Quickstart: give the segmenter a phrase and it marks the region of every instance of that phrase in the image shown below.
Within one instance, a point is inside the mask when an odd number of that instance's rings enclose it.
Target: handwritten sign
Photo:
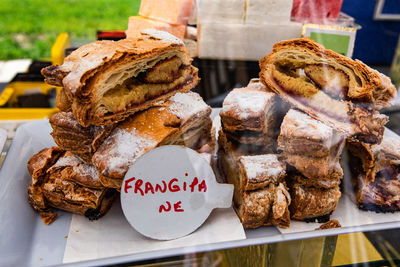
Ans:
[[[233,185],[217,183],[212,168],[204,158],[194,150],[179,146],[162,146],[143,155],[132,165],[125,176],[121,190],[121,203],[124,214],[130,224],[140,233],[150,238],[162,240],[168,240],[182,237],[191,233],[201,226],[214,208],[227,208],[231,206],[233,191]]]

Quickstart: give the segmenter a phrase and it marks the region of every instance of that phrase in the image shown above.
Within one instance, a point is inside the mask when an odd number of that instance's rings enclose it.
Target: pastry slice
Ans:
[[[279,183],[279,185],[269,184],[266,188],[243,192],[243,202],[237,209],[238,215],[245,229],[246,228],[256,228],[267,225],[273,225],[282,228],[288,228],[290,225],[290,216],[288,207],[290,203],[290,196],[287,189],[283,183]]]
[[[294,167],[305,176],[312,179],[315,178],[321,179],[325,178],[330,179],[333,177],[340,179],[343,175],[343,171],[338,162],[344,146],[344,136],[335,131],[330,127],[302,112],[291,108],[285,116],[281,125],[281,131],[278,140],[278,150],[281,150],[286,162]]]
[[[236,211],[242,223],[245,228],[256,228],[265,225],[273,225],[284,228],[290,227],[290,217],[288,208],[290,203],[290,196],[287,191],[284,180],[286,175],[285,165],[279,161],[276,154],[244,155],[249,151],[236,149],[227,139],[222,130],[220,130],[218,140],[219,147],[218,154],[218,168],[225,181],[234,185],[234,194],[233,198]]]
[[[103,126],[91,126],[85,127],[81,126],[73,116],[72,112],[59,112],[50,117],[49,122],[53,129],[51,134],[56,144],[64,150],[72,152],[82,158],[85,162],[90,163],[94,152],[96,151],[98,147],[111,132],[114,128],[115,124]]]
[[[292,199],[289,209],[290,209],[290,215],[292,219],[304,221],[310,221],[325,222],[329,221],[331,213],[336,209],[341,193],[338,185],[329,188],[317,187],[308,183],[307,178],[298,173],[289,173],[287,178],[290,195]]]
[[[279,134],[279,128],[283,117],[286,113],[288,109],[288,105],[283,102],[275,93],[269,92],[265,86],[257,79],[252,79],[247,87],[232,90],[227,96],[223,102],[223,106],[220,112],[222,127],[226,135],[231,139],[244,144],[265,145],[269,146],[274,143],[276,143],[276,139]]]
[[[115,190],[103,187],[99,180],[99,176],[94,166],[85,163],[77,156],[70,152],[66,152],[56,147],[44,149],[33,156],[28,162],[28,170],[32,177],[28,190],[28,199],[33,208],[41,213],[43,221],[48,224],[55,220],[57,214],[50,208],[56,208],[62,210],[84,215],[91,220],[97,219],[105,214],[109,209],[116,194]]]
[[[110,41],[98,41],[82,46],[65,58],[63,65],[59,66],[50,66],[42,70],[46,82],[52,85],[65,87],[57,101],[58,106],[64,111],[72,110],[73,115],[82,126],[111,124],[122,120],[138,111],[143,110],[154,105],[157,101],[164,100],[178,92],[186,92],[195,86],[199,81],[197,69],[191,65],[192,61],[182,41],[167,32],[150,29],[145,31],[136,39],[124,39],[116,42]]]
[[[347,145],[350,159],[349,161],[352,174],[356,202],[361,209],[377,211],[378,212],[391,212],[400,210],[400,148],[400,137],[389,129],[385,129],[385,133],[381,144],[375,145],[366,144],[353,139],[348,140]]]
[[[337,130],[343,132],[348,136],[357,136],[360,140],[370,143],[379,143],[382,138],[384,125],[387,121],[387,117],[378,113],[377,109],[389,106],[396,94],[396,90],[389,78],[371,69],[360,61],[355,61],[327,49],[308,38],[303,38],[280,42],[275,44],[272,52],[260,60],[260,78],[263,83],[293,105]]]
[[[210,140],[211,122],[210,116],[211,109],[197,93],[191,92],[187,93],[178,93],[173,96],[167,101],[141,112],[137,113],[118,125],[100,146],[94,154],[92,161],[96,167],[100,174],[100,179],[104,186],[111,187],[119,189],[125,174],[136,159],[148,151],[158,146],[175,144],[188,146],[194,149],[199,149],[205,144],[204,140]]]

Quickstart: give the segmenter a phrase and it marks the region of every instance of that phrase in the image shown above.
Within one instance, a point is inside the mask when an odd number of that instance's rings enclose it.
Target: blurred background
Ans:
[[[116,0],[112,1],[104,0],[68,0],[64,1],[58,0],[1,0],[0,5],[0,60],[28,58],[37,59],[46,58],[50,58],[50,50],[59,33],[62,32],[67,32],[71,35],[71,39],[80,43],[85,43],[96,40],[96,30],[126,30],[128,23],[128,17],[137,14],[140,6],[140,0]]]

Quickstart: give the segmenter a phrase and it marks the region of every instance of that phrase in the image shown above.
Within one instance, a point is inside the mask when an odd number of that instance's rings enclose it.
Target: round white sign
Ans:
[[[201,226],[214,208],[227,208],[231,206],[233,191],[233,185],[217,183],[211,166],[199,153],[189,148],[178,146],[162,146],[148,152],[136,160],[126,174],[121,189],[121,203],[124,214],[130,224],[140,233],[150,238],[162,240],[168,240],[182,237],[191,233]]]

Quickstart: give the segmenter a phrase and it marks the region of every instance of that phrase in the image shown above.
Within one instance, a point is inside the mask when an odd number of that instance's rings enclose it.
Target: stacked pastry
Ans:
[[[43,220],[47,225],[56,219],[57,214],[49,208],[52,207],[75,213],[84,215],[92,220],[99,218],[107,212],[111,206],[112,202],[116,195],[116,191],[112,189],[106,188],[100,183],[98,173],[94,166],[83,162],[82,159],[70,152],[67,152],[57,147],[43,149],[32,157],[28,162],[28,168],[29,172],[32,177],[32,181],[28,189],[28,199],[33,208],[40,212]]]
[[[328,203],[325,198],[318,198],[321,204],[335,206],[333,199],[339,195],[335,183],[342,174],[340,167],[336,168],[336,157],[340,155],[340,151],[342,146],[340,138],[347,138],[353,156],[353,161],[361,161],[357,168],[353,169],[357,203],[360,207],[382,210],[394,210],[398,192],[396,172],[391,172],[395,160],[389,163],[388,158],[396,154],[394,146],[386,150],[388,141],[382,142],[385,130],[384,126],[387,121],[387,116],[380,114],[379,110],[383,107],[390,106],[392,100],[396,95],[396,90],[389,78],[368,67],[360,61],[350,59],[325,48],[308,38],[280,42],[274,46],[273,52],[264,57],[260,62],[260,79],[272,90],[296,107],[314,119],[318,120],[341,134],[344,137],[329,137],[332,141],[325,143],[325,147],[319,147],[311,153],[300,151],[302,156],[290,155],[294,152],[288,149],[287,144],[281,143],[288,163],[294,166],[309,182],[313,177],[325,182],[323,187],[321,181],[318,186],[327,188],[329,184],[332,204]],[[307,195],[304,190],[305,179],[301,179],[302,189],[299,185],[291,187],[292,193],[298,191],[298,199],[302,198],[312,203],[311,198],[307,200]],[[309,144],[308,140],[313,140],[313,131],[309,126],[308,133],[304,132],[303,144]],[[296,204],[296,195],[292,194],[293,202],[292,210],[294,219],[296,211],[303,209]],[[325,160],[313,160],[325,153]],[[320,165],[327,159],[333,163],[328,165]],[[390,156],[381,156],[386,153],[393,154]],[[297,174],[294,180],[300,181]]]
[[[349,164],[352,175],[352,184],[354,188],[355,201],[361,209],[370,210],[378,212],[391,212],[400,210],[400,136],[388,129],[386,129],[381,143],[372,145],[360,141],[350,137],[347,142],[347,146],[349,153]]]
[[[52,207],[84,215],[92,219],[96,219],[104,214],[109,208],[116,193],[120,188],[125,174],[134,161],[146,152],[158,146],[172,144],[183,145],[202,152],[211,152],[213,145],[210,114],[211,109],[198,94],[188,91],[198,83],[197,69],[191,65],[191,60],[182,42],[168,33],[154,30],[146,30],[135,40],[122,40],[117,42],[101,41],[83,46],[66,58],[63,65],[47,67],[41,71],[49,84],[63,87],[57,99],[57,106],[62,111],[49,118],[53,131],[51,135],[58,146],[42,150],[29,160],[28,168],[33,178],[28,190],[29,201],[35,209],[40,211],[45,222],[50,224],[55,218],[55,213],[50,211]]]
[[[379,109],[388,105],[397,92],[387,77],[371,69],[359,61],[354,61],[325,48],[308,38],[281,42],[275,45],[273,51],[260,61],[260,81],[253,81],[247,88],[235,89],[226,97],[220,115],[222,124],[218,140],[219,147],[218,156],[219,167],[224,178],[235,186],[234,199],[236,209],[245,227],[254,227],[270,224],[286,227],[290,224],[286,218],[289,214],[285,212],[283,217],[276,217],[272,210],[279,205],[281,209],[289,205],[290,217],[297,220],[325,222],[337,206],[341,194],[339,186],[344,175],[339,161],[347,137],[356,143],[356,154],[361,160],[362,172],[358,171],[355,179],[358,192],[358,203],[371,204],[371,195],[363,191],[385,187],[380,194],[381,199],[391,199],[386,204],[392,208],[398,204],[395,195],[399,193],[397,170],[395,167],[397,156],[389,155],[382,156],[381,146],[386,146],[386,140],[381,144],[387,117],[379,113]],[[291,197],[270,198],[276,188],[286,188],[286,183]],[[374,172],[376,183],[361,183]],[[380,151],[375,158],[375,164],[371,163],[372,148]],[[378,174],[370,166],[386,166]],[[278,162],[285,172],[277,170]],[[291,108],[285,107],[284,102],[291,104]],[[374,203],[379,202],[375,196]]]
[[[290,222],[289,211],[290,197],[285,182],[285,164],[278,159],[278,155],[274,152],[276,148],[276,139],[279,132],[279,126],[287,105],[282,102],[277,95],[271,92],[267,92],[265,86],[257,80],[252,80],[247,87],[233,90],[225,99],[220,114],[222,126],[218,136],[218,164],[220,172],[227,182],[234,184],[234,206],[243,225],[247,228],[253,228],[265,225],[275,225],[281,227],[289,227]]]
[[[288,174],[287,181],[289,186],[292,199],[292,203],[290,207],[290,211],[292,219],[310,221],[315,220],[321,222],[329,220],[329,215],[335,210],[341,195],[339,187],[343,175],[343,171],[339,163],[339,159],[344,145],[344,139],[342,135],[336,132],[330,127],[300,111],[292,109],[285,116],[281,125],[281,130],[278,140],[278,148],[282,153],[283,158],[291,168]]]
[[[347,136],[352,136],[367,143],[380,143],[384,132],[384,126],[387,121],[387,116],[378,113],[379,109],[389,106],[391,101],[396,94],[396,90],[389,78],[371,69],[360,61],[353,60],[327,49],[308,38],[285,41],[275,44],[272,52],[260,60],[260,79],[269,88],[297,108]]]

